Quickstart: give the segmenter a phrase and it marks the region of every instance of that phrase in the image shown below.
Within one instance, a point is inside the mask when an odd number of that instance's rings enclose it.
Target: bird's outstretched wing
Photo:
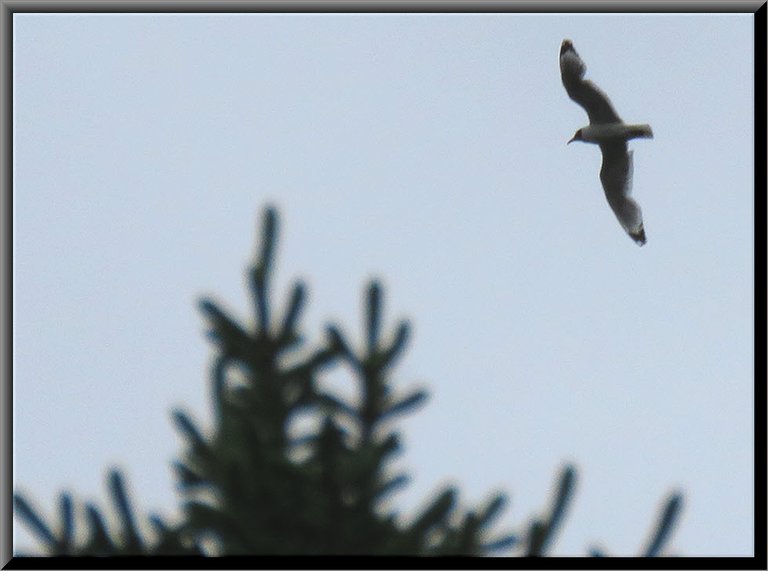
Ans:
[[[570,98],[586,110],[591,124],[608,123],[617,123],[622,122],[605,93],[596,86],[592,81],[583,79],[587,67],[574,48],[570,40],[564,40],[561,45],[560,54],[560,65],[562,82]]]
[[[600,178],[608,202],[622,226],[632,239],[641,246],[646,242],[641,210],[639,205],[631,196],[633,165],[632,151],[628,151],[626,142],[613,142],[600,144],[603,157]]]

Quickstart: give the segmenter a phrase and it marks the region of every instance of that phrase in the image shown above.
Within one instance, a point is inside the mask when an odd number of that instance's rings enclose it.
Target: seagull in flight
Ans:
[[[633,165],[632,152],[627,149],[627,140],[634,138],[654,138],[649,124],[625,124],[617,114],[607,96],[592,81],[584,79],[586,65],[575,50],[571,41],[567,39],[561,43],[559,60],[562,82],[569,97],[585,109],[588,115],[590,124],[577,130],[573,138],[567,142],[580,141],[599,145],[603,156],[600,178],[607,200],[623,228],[636,243],[641,246],[646,242],[641,210],[638,204],[631,196]]]

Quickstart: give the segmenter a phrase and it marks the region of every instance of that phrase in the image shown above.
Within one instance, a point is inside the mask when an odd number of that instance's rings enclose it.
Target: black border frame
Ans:
[[[3,369],[0,384],[0,456],[3,468],[0,483],[0,569],[97,569],[104,568],[137,569],[142,567],[195,569],[216,568],[355,568],[389,569],[402,566],[448,568],[506,568],[508,559],[487,558],[468,560],[447,558],[419,559],[274,557],[176,558],[147,557],[103,558],[12,558],[13,414],[13,304],[13,72],[13,15],[17,13],[399,13],[747,13],[754,13],[755,211],[755,329],[755,411],[755,469],[754,478],[755,516],[753,557],[691,557],[657,560],[623,557],[596,558],[551,558],[519,560],[521,568],[550,569],[565,568],[766,569],[768,563],[766,548],[766,487],[767,483],[766,432],[766,357],[758,358],[757,338],[766,339],[766,308],[765,303],[766,285],[766,166],[756,159],[766,157],[766,49],[766,3],[762,0],[680,0],[674,1],[654,0],[617,2],[612,0],[567,1],[563,0],[479,0],[475,1],[441,0],[339,0],[325,2],[321,0],[139,0],[115,2],[104,0],[0,0],[0,146],[0,266],[2,270],[0,305],[0,365]]]

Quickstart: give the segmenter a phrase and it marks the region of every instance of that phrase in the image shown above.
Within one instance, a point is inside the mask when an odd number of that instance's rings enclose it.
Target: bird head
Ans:
[[[582,129],[578,129],[575,133],[574,136],[566,143],[569,144],[575,141],[583,141],[583,136]]]

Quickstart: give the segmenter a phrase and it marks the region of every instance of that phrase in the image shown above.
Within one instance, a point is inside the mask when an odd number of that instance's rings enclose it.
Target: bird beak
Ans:
[[[575,141],[576,140],[576,136],[574,134],[574,138],[573,136],[569,141],[568,140],[566,144],[569,144]]]

